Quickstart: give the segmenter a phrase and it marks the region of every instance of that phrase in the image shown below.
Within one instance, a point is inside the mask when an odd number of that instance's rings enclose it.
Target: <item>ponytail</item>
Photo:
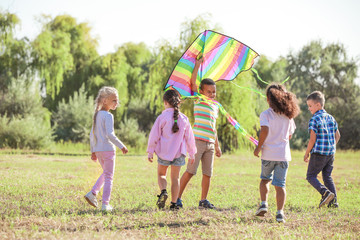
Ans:
[[[169,103],[174,109],[174,113],[173,117],[174,119],[174,123],[172,129],[173,133],[175,133],[179,131],[179,127],[177,122],[178,120],[179,114],[179,110],[180,98],[178,93],[174,90],[169,90],[164,93],[163,100]]]

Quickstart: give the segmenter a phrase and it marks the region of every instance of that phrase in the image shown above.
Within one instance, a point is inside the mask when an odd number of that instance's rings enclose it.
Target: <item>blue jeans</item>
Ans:
[[[311,155],[308,167],[307,174],[307,178],[306,178],[311,185],[322,195],[327,191],[325,190],[329,190],[332,192],[336,195],[336,190],[335,185],[331,176],[332,171],[333,169],[334,155],[322,155],[315,153],[311,154]],[[324,185],[320,183],[321,182],[317,179],[317,175],[321,172],[322,172],[323,182],[324,180]]]
[[[286,182],[286,177],[288,169],[288,165],[289,166],[287,161],[274,161],[262,160],[261,173],[261,174],[260,178],[264,180],[272,180],[272,185],[280,187],[285,188]]]

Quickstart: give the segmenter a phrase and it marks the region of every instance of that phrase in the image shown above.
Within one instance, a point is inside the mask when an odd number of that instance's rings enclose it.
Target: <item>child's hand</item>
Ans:
[[[148,157],[148,161],[151,162],[153,162],[153,159]]]
[[[259,157],[259,154],[261,150],[261,148],[257,147],[254,151],[254,156]]]
[[[97,158],[95,153],[94,151],[91,155],[91,159],[95,162],[97,161]]]
[[[194,164],[195,160],[194,158],[189,158],[189,160],[190,164]]]
[[[127,154],[128,153],[128,149],[124,146],[121,150],[122,150],[123,154]]]
[[[222,152],[220,147],[218,145],[215,149],[215,154],[217,157],[221,157],[222,156]]]
[[[196,58],[195,65],[198,66],[199,66],[203,63],[204,59],[202,56],[198,59],[198,57]]]
[[[309,153],[305,153],[304,158],[304,162],[309,162]]]

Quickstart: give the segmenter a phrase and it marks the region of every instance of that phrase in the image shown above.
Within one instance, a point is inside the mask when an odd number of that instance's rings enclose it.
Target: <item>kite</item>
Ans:
[[[199,94],[195,96],[191,89],[190,81],[197,57],[203,57],[203,63],[200,65],[197,76],[196,83],[198,87],[202,79],[209,78],[215,81],[224,80],[230,81],[236,78],[237,75],[242,72],[251,69],[255,58],[260,55],[244,44],[232,38],[216,32],[208,30],[206,30],[197,37],[180,59],[171,74],[168,81],[165,86],[164,90],[171,88],[177,90],[184,99],[191,98],[200,98],[206,102],[210,102],[218,105],[220,111],[235,128],[237,130],[257,146],[258,141],[247,133],[245,129],[233,118],[229,115],[219,102],[210,99],[203,95]]]
[[[183,96],[192,96],[190,84],[190,80],[195,64],[196,57],[200,54],[204,59],[204,60],[199,69],[197,76],[197,85],[199,85],[202,79],[209,78],[215,81],[224,80],[231,80],[235,79],[237,75],[243,71],[249,70],[252,66],[256,57],[259,56],[254,50],[242,43],[234,39],[214,31],[206,30],[197,37],[180,59],[174,69],[164,89],[166,89],[171,86],[179,92]]]

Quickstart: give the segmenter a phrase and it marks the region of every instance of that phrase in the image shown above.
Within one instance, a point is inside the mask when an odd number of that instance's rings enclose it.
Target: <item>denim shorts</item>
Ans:
[[[286,161],[274,161],[262,160],[261,173],[261,174],[260,178],[264,180],[272,180],[272,185],[284,188],[286,183],[286,177],[289,165],[290,164]]]
[[[165,166],[171,166],[169,165],[176,166],[181,166],[185,165],[185,157],[186,156],[182,155],[178,158],[173,159],[173,161],[163,160],[158,157],[158,164]]]

